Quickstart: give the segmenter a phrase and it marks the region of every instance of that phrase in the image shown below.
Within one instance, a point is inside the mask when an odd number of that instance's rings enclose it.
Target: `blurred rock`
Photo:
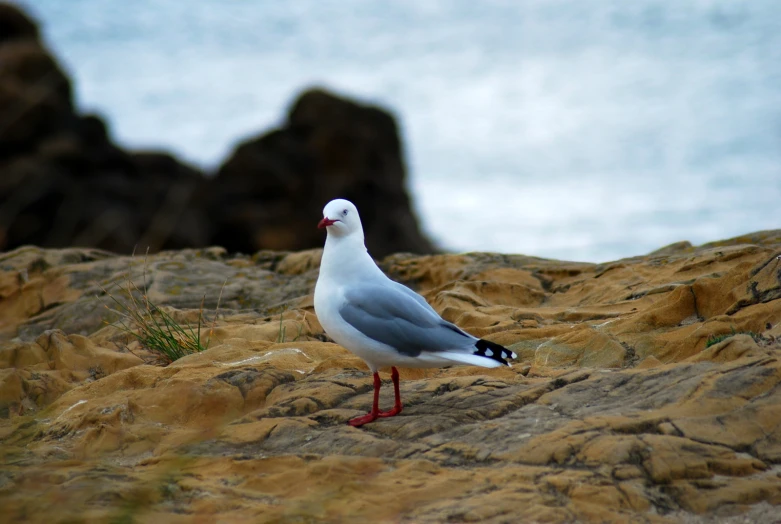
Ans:
[[[102,120],[96,115],[79,115],[74,111],[70,80],[38,39],[35,23],[17,8],[8,4],[0,4],[0,165],[0,250],[27,244],[46,246],[90,246],[126,253],[138,251],[209,244],[209,236],[199,199],[203,178],[199,172],[180,163],[168,155],[155,153],[126,153],[113,144]]]
[[[239,146],[215,177],[207,181],[205,175],[163,152],[127,152],[114,145],[104,122],[96,115],[78,115],[73,106],[71,81],[39,40],[37,25],[17,7],[0,2],[0,171],[0,251],[31,244],[47,247],[88,246],[124,253],[223,245],[231,251],[250,253],[263,249],[295,250],[322,246],[324,234],[316,228],[325,202],[337,196],[353,199],[361,209],[373,255],[380,256],[398,251],[426,253],[435,249],[418,229],[406,192],[402,150],[394,118],[381,109],[363,106],[321,91],[307,91],[295,102],[285,126]]]
[[[34,153],[38,142],[42,139],[64,131],[76,122],[71,103],[71,91],[70,82],[50,55],[36,41],[13,41],[0,44],[0,161],[16,156],[23,152]]]
[[[325,202],[337,196],[353,199],[362,208],[376,257],[395,251],[430,252],[434,249],[419,231],[405,190],[401,147],[394,119],[381,109],[361,106],[317,90],[303,94],[296,103],[286,126],[240,146],[214,179],[207,181],[203,174],[163,152],[126,152],[114,145],[100,116],[77,114],[73,107],[71,82],[39,40],[37,25],[17,7],[0,2],[0,171],[0,250],[31,244],[47,247],[88,246],[124,253],[224,244],[231,251],[250,253],[263,249],[298,249],[322,246],[323,233],[315,228]]]
[[[350,199],[360,208],[369,251],[378,258],[396,252],[430,253],[435,249],[420,231],[406,192],[403,153],[396,123],[389,113],[376,107],[361,105],[321,90],[311,90],[303,93],[292,106],[287,121],[282,127],[240,144],[218,172],[209,193],[214,196],[209,215],[216,224],[215,240],[231,251],[254,252],[260,249],[297,250],[323,245],[323,233],[314,227],[322,217],[322,209],[327,201],[338,197]]]
[[[0,3],[0,44],[15,40],[32,40],[37,41],[39,37],[39,33],[36,23],[16,6],[5,3]]]

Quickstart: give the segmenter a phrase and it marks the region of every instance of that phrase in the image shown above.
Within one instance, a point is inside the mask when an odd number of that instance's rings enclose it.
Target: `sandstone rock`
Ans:
[[[0,352],[0,415],[4,414],[6,419],[12,413],[22,414],[49,405],[74,385],[96,380],[126,368],[137,366],[143,362],[141,358],[129,353],[120,353],[115,350],[99,347],[89,339],[78,335],[67,335],[60,331],[54,330],[42,334],[35,343],[16,343],[5,345]]]
[[[538,345],[534,355],[534,366],[546,366],[561,367],[573,364],[588,367],[608,368],[621,367],[627,359],[626,349],[617,341],[609,336],[598,332],[592,327],[583,324],[581,329],[571,330],[567,333],[555,337]]]
[[[779,287],[781,280],[776,234],[765,232],[755,245],[727,244],[595,265],[486,254],[387,257],[381,265],[398,279],[420,290],[439,311],[473,332],[511,346],[521,357],[512,368],[401,369],[404,413],[357,430],[344,424],[348,419],[367,410],[373,396],[370,375],[361,360],[327,340],[313,312],[311,296],[322,252],[259,252],[252,256],[229,256],[223,248],[176,251],[129,259],[98,250],[22,248],[0,256],[0,309],[3,313],[0,349],[0,505],[11,520],[85,519],[158,521],[178,518],[241,521],[486,521],[708,522],[739,515],[765,522],[781,502],[781,364]],[[112,324],[105,290],[129,300],[113,283],[133,283],[180,322],[204,320],[203,339],[208,349],[165,366],[151,365],[153,355]],[[380,402],[388,407],[394,398],[386,372]]]
[[[680,241],[658,249],[650,253],[649,252],[649,256],[660,256],[678,254],[689,252],[691,252],[694,250],[694,246],[688,241]]]

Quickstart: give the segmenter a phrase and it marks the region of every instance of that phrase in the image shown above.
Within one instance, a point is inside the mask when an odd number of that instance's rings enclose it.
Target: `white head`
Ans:
[[[323,219],[319,222],[318,227],[327,229],[329,237],[344,237],[356,234],[363,240],[363,231],[361,221],[357,209],[353,203],[343,199],[336,199],[329,202],[323,209]]]

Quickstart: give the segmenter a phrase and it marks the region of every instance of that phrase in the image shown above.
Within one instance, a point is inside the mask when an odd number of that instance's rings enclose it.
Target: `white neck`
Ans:
[[[383,274],[369,254],[364,244],[363,235],[356,232],[348,235],[340,236],[328,234],[325,244],[320,270],[322,275],[335,280],[360,279]]]

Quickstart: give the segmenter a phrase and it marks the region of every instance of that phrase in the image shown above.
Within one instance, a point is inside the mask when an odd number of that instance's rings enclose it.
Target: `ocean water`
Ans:
[[[444,247],[455,251],[484,250],[588,261],[605,261],[644,253],[680,239],[699,243],[781,226],[781,21],[777,0],[688,0],[680,3],[667,0],[396,0],[387,3],[362,0],[304,0],[281,2],[194,0],[171,2],[148,0],[23,0],[23,4],[44,24],[44,38],[74,77],[78,106],[107,116],[115,138],[125,147],[164,148],[205,169],[215,168],[239,141],[278,124],[296,93],[315,84],[392,109],[401,122],[414,204],[426,232]]]

